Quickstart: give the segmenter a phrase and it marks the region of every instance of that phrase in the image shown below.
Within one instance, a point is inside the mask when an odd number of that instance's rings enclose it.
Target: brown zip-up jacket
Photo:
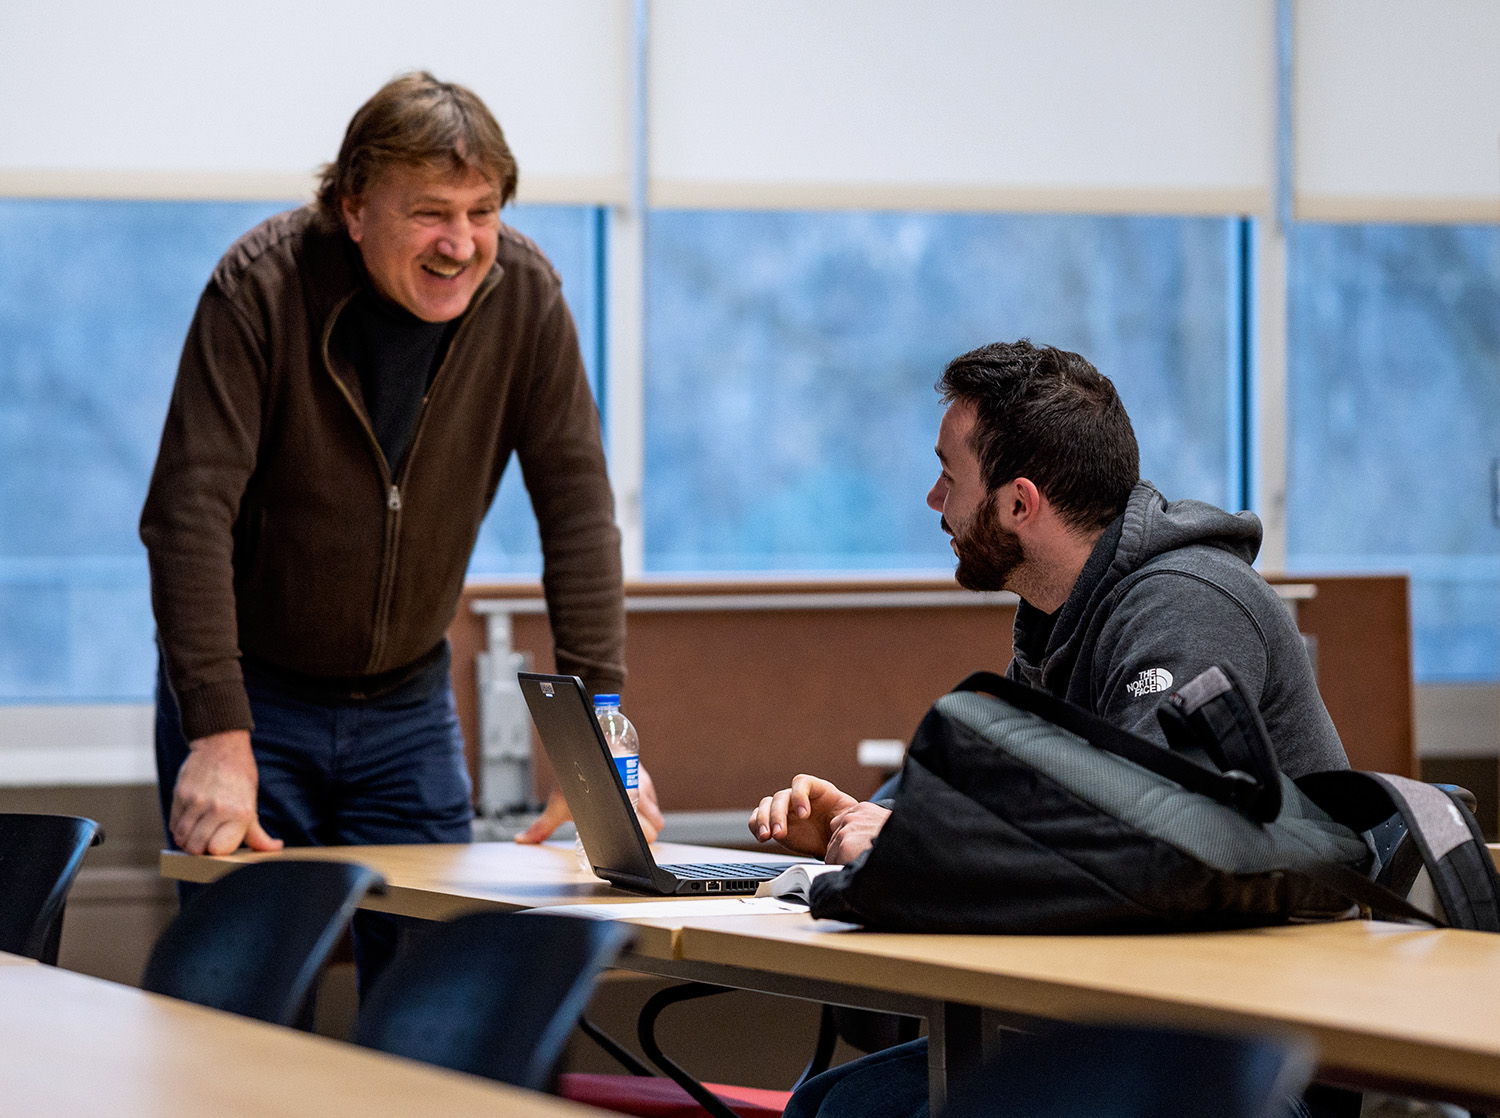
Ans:
[[[358,251],[342,229],[328,230],[308,208],[274,216],[242,237],[220,261],[200,301],[188,333],[142,518],[158,637],[188,740],[253,725],[240,667],[240,652],[297,674],[339,682],[357,697],[363,680],[386,685],[434,653],[453,616],[477,532],[511,454],[516,453],[540,525],[544,583],[559,671],[580,675],[593,690],[618,690],[623,681],[624,621],[620,548],[596,411],[557,274],[530,240],[502,225],[496,263],[465,311],[428,391],[399,474],[393,478],[371,428],[355,369],[330,347],[337,317],[364,281]]]

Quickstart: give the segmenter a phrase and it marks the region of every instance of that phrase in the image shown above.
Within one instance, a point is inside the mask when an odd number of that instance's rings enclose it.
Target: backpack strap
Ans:
[[[1406,837],[1420,856],[1448,924],[1452,927],[1494,932],[1500,931],[1500,879],[1477,823],[1457,792],[1390,773],[1330,772],[1301,777],[1297,783],[1322,809],[1357,830],[1370,830],[1392,814],[1398,814],[1406,827]]]
[[[1045,692],[989,672],[975,672],[963,680],[953,690],[989,693],[1017,708],[1036,715],[1079,736],[1100,749],[1130,761],[1189,790],[1200,793],[1258,819],[1251,806],[1265,798],[1260,780],[1242,769],[1221,773],[1149,740],[1136,736],[1073,704],[1065,702]]]
[[[1330,861],[1313,861],[1296,866],[1293,871],[1354,903],[1364,906],[1376,915],[1423,923],[1438,928],[1453,926],[1441,916],[1430,913],[1414,905],[1397,893],[1373,881],[1345,865]]]
[[[1256,779],[1257,791],[1246,791],[1241,809],[1253,819],[1270,823],[1280,815],[1282,804],[1280,772],[1265,725],[1256,706],[1249,701],[1239,677],[1230,666],[1210,666],[1168,697],[1157,709],[1158,721],[1171,747],[1177,751],[1201,750],[1225,773],[1244,773]]]

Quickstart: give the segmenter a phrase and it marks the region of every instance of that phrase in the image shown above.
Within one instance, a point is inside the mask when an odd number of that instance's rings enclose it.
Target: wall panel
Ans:
[[[1500,221],[1500,4],[1487,0],[1298,0],[1295,10],[1294,83],[1295,213],[1306,220],[1478,223]]]
[[[629,0],[439,0],[416,8],[393,0],[263,0],[249,6],[174,0],[59,0],[48,4],[0,4],[0,195],[293,198],[309,194],[313,169],[334,157],[350,115],[372,92],[397,72],[420,67],[475,88],[499,118],[521,166],[522,200],[613,203],[627,196],[626,115],[631,17]]]
[[[1130,5],[1067,0],[1047,4],[974,1],[934,5],[905,0],[830,0],[813,5],[790,0],[654,0],[650,19],[650,168],[652,201],[661,206],[987,209],[1104,212],[1238,213],[1264,210],[1271,176],[1274,76],[1272,5],[1266,0],[1206,4],[1177,0]]]

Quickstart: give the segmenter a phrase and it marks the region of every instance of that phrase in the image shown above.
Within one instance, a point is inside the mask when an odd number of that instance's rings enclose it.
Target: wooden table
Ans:
[[[385,893],[368,895],[360,907],[416,918],[442,920],[480,909],[518,910],[565,904],[638,904],[664,900],[621,891],[578,867],[572,843],[548,843],[532,846],[501,842],[494,843],[294,848],[266,855],[242,851],[226,856],[194,856],[163,850],[159,865],[164,876],[190,882],[209,882],[244,863],[271,858],[355,860],[376,870],[386,879]],[[638,930],[631,957],[664,961],[681,957],[680,919],[633,920]],[[651,847],[658,863],[698,861],[788,863],[806,859],[728,849],[659,843]]]
[[[1175,936],[933,936],[851,932],[844,926],[795,917],[690,921],[681,931],[681,957],[698,976],[765,988],[772,975],[784,991],[823,983],[827,994],[864,989],[930,1000],[929,1030],[946,1041],[947,1055],[933,1058],[952,1068],[976,1060],[996,1033],[975,1023],[993,1009],[991,1025],[1032,1019],[1153,1023],[1236,1032],[1302,1033],[1316,1039],[1321,1080],[1495,1108],[1500,1099],[1500,935],[1359,921]]]
[[[582,1118],[599,1112],[532,1092],[382,1054],[332,1040],[220,1012],[7,955],[0,955],[0,1112],[8,1118],[242,1118],[406,1118],[418,1114],[440,1114],[447,1118]]]
[[[980,1061],[1003,1025],[1044,1019],[1158,1022],[1235,1031],[1296,1031],[1318,1041],[1321,1079],[1493,1107],[1500,1106],[1500,936],[1360,922],[1177,936],[958,936],[877,934],[794,915],[633,920],[641,938],[621,964],[634,970],[773,993],[925,1016],[929,1022],[932,1093],[935,1103],[945,1096],[948,1073]],[[385,873],[391,889],[369,905],[414,916],[444,916],[463,909],[609,901],[625,905],[651,900],[616,891],[576,871],[570,848],[480,844],[470,847],[326,849],[271,856],[350,857]],[[220,860],[164,854],[164,874],[203,881],[258,855],[238,854]],[[699,860],[726,852],[662,845],[659,860]]]

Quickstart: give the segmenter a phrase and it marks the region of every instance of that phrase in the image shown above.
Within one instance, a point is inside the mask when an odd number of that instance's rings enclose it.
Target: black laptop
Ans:
[[[612,884],[636,891],[660,895],[753,894],[760,882],[776,877],[794,863],[698,863],[657,865],[645,839],[582,682],[576,676],[518,673],[520,685],[543,745],[551,761],[596,875]]]

